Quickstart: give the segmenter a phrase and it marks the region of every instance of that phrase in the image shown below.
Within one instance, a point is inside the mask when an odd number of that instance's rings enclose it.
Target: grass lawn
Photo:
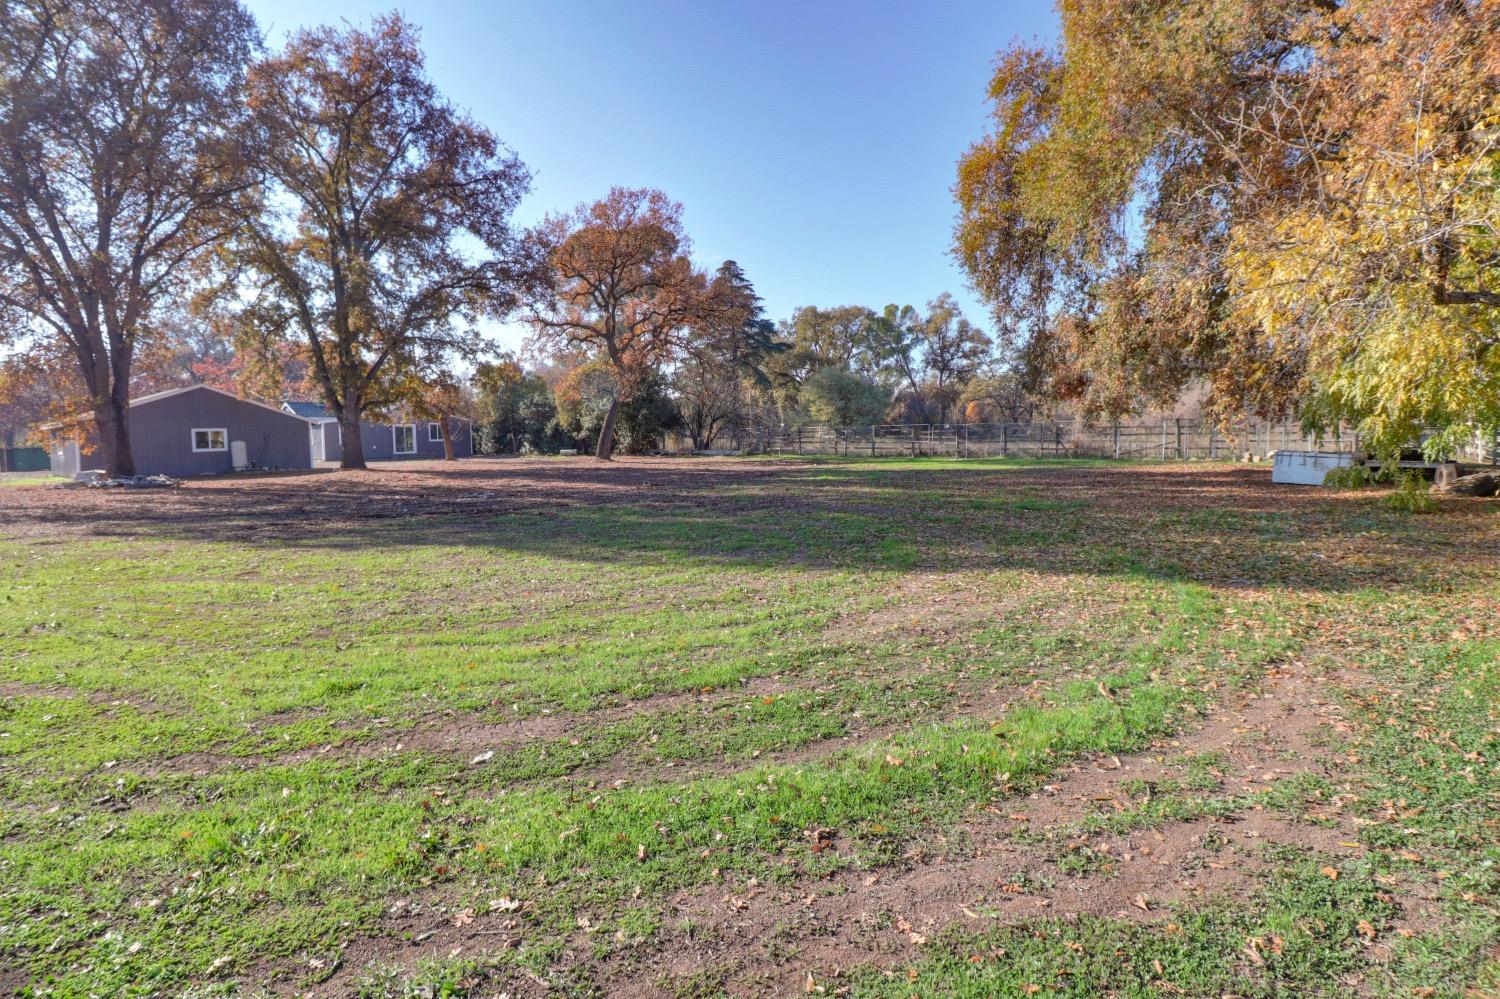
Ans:
[[[70,481],[67,477],[54,475],[43,472],[35,473],[10,473],[0,474],[0,488],[9,488],[32,487],[59,484]]]
[[[369,472],[196,482],[171,491],[0,490],[0,992],[34,996],[843,995],[864,996],[1484,996],[1500,994],[1500,525],[1495,502],[1449,498],[1435,517],[1390,514],[1370,495],[1272,486],[1264,468],[1053,461],[572,459],[405,463]]]

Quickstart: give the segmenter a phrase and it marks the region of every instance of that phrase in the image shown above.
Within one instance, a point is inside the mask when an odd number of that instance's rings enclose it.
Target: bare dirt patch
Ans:
[[[1273,582],[1307,588],[1388,585],[1452,571],[1478,557],[1500,558],[1493,529],[1494,501],[1444,498],[1441,530],[1426,531],[1420,550],[1383,532],[1350,531],[1349,507],[1373,507],[1374,496],[1271,484],[1265,467],[1237,465],[996,465],[983,463],[926,469],[772,460],[622,458],[606,464],[587,459],[482,458],[453,462],[382,462],[372,469],[206,478],[148,496],[125,490],[31,488],[0,491],[0,536],[44,546],[69,537],[142,538],[158,545],[181,539],[334,548],[368,546],[370,526],[387,518],[432,519],[420,542],[462,545],[514,544],[518,536],[493,537],[497,523],[522,527],[518,537],[529,544],[565,528],[571,510],[628,509],[690,520],[773,516],[803,523],[850,512],[911,518],[910,490],[941,490],[951,504],[1002,496],[1036,496],[1065,509],[1086,510],[1068,544],[1010,545],[1003,553],[938,523],[920,528],[921,572],[948,566],[1035,571],[1055,575],[1094,568],[1078,552],[1090,545],[1151,551],[1195,580],[1246,588]],[[1006,509],[980,515],[997,530],[1045,531],[1059,520],[1058,513]],[[602,562],[650,551],[625,537],[618,546],[589,545],[579,556]],[[939,598],[928,616],[934,628],[960,626]],[[1261,547],[1280,554],[1247,567],[1242,555]],[[762,557],[749,552],[721,556],[729,559]]]
[[[579,932],[562,967],[610,996],[668,996],[691,981],[746,996],[803,994],[809,977],[826,983],[859,966],[898,967],[917,958],[928,938],[955,924],[974,928],[1054,917],[1095,916],[1153,922],[1171,919],[1171,904],[1247,896],[1267,867],[1262,848],[1270,843],[1338,853],[1353,833],[1343,817],[1330,813],[1327,826],[1294,820],[1255,808],[1224,817],[1199,817],[1115,833],[1089,833],[1080,827],[1091,814],[1139,805],[1129,789],[1180,776],[1182,758],[1213,756],[1224,794],[1265,789],[1271,781],[1323,768],[1317,745],[1327,725],[1338,723],[1338,710],[1315,681],[1300,671],[1272,673],[1257,693],[1228,696],[1196,731],[1127,756],[1090,759],[1070,766],[1034,793],[980,810],[964,823],[914,846],[896,866],[846,867],[829,876],[775,886],[729,880],[670,896],[663,938],[643,948],[596,961],[587,932]],[[336,996],[369,964],[408,966],[433,955],[471,956],[525,944],[525,913],[481,913],[457,926],[446,909],[418,905],[393,916],[385,933],[351,942],[337,975],[311,994]],[[1069,845],[1087,846],[1102,868],[1083,876],[1063,872],[1058,852]],[[996,688],[968,700],[967,711],[999,710],[1017,693]],[[506,984],[514,995],[547,995],[547,984],[524,975]],[[781,761],[835,751],[837,746],[808,746]]]
[[[442,514],[496,514],[612,504],[735,506],[741,502],[770,502],[792,507],[834,499],[846,507],[855,493],[847,484],[809,485],[806,477],[827,467],[790,461],[706,461],[702,459],[622,458],[607,464],[585,459],[477,458],[454,463],[422,461],[380,463],[366,471],[319,471],[258,476],[226,476],[187,480],[179,489],[147,496],[123,491],[38,488],[0,492],[6,535],[17,537],[71,533],[111,534],[172,524],[211,523],[217,537],[239,526],[277,528],[286,536],[318,535],[332,525],[365,519]],[[1057,499],[1087,500],[1094,507],[1214,509],[1245,513],[1304,509],[1328,501],[1330,493],[1272,485],[1265,469],[1243,466],[1120,465],[1079,471],[1069,466],[976,467],[972,470],[903,472],[875,470],[899,488],[903,474],[930,487],[934,477],[956,480],[965,495],[992,496],[999,488],[1028,490]],[[780,482],[796,482],[797,492],[775,488]],[[767,496],[756,496],[757,487],[769,487]]]
[[[935,572],[901,577],[881,595],[883,605],[872,610],[841,615],[826,628],[824,634],[828,641],[871,644],[897,637],[904,640],[941,639],[958,634],[969,634],[998,620],[1047,585],[1040,579],[1024,588],[1018,586],[1002,594],[985,593],[976,587],[972,576],[955,572],[939,573]]]
[[[720,885],[681,894],[671,902],[677,916],[694,927],[691,937],[675,937],[663,949],[667,965],[644,960],[609,969],[603,979],[610,995],[663,995],[663,981],[713,974],[735,995],[799,994],[809,975],[821,983],[859,965],[893,966],[916,956],[926,938],[955,923],[978,927],[988,923],[1086,915],[1143,920],[1167,920],[1169,904],[1221,895],[1244,896],[1263,869],[1258,847],[1268,842],[1334,851],[1349,831],[1286,820],[1253,810],[1224,819],[1197,819],[1119,835],[1083,837],[1071,830],[1094,811],[1127,808],[1126,782],[1163,780],[1173,770],[1167,760],[1188,753],[1222,753],[1225,783],[1247,788],[1320,767],[1315,734],[1336,712],[1303,676],[1283,674],[1270,677],[1261,694],[1216,710],[1197,732],[1127,757],[1089,760],[1073,767],[1030,796],[992,808],[912,854],[906,866],[885,870],[847,870],[828,880],[772,890],[751,884]],[[1050,833],[1085,844],[1108,865],[1109,873],[1076,878],[1060,871],[1053,846],[1034,842]]]

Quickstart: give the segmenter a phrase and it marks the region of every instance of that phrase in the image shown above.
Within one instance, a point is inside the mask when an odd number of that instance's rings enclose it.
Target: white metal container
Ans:
[[[1351,466],[1361,462],[1357,456],[1348,452],[1331,452],[1282,450],[1275,453],[1272,481],[1276,483],[1322,485],[1327,474],[1332,469]]]

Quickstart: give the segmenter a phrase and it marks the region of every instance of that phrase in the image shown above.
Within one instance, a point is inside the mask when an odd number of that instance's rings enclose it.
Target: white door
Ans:
[[[315,423],[310,426],[311,457],[313,461],[320,461],[324,460],[323,434],[323,425]]]
[[[50,456],[51,462],[51,470],[53,474],[71,477],[76,475],[80,470],[81,463],[79,446],[76,441],[68,441],[52,448]]]

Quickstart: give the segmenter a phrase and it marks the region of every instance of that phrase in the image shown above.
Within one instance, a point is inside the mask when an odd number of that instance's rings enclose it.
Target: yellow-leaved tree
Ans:
[[[959,162],[956,254],[993,310],[1028,388],[1076,401],[1089,413],[1114,415],[1173,398],[1192,379],[1208,381],[1218,415],[1299,413],[1313,425],[1352,423],[1382,452],[1425,440],[1430,453],[1451,453],[1462,439],[1500,424],[1500,44],[1498,0],[1211,0],[1195,3],[1064,0],[1062,42],[1055,50],[1016,48],[1001,55],[991,86],[995,128]]]

